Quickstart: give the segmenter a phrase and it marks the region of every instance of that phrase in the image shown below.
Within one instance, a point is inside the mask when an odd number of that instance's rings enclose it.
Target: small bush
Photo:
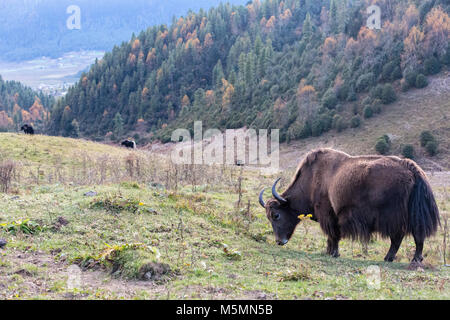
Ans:
[[[392,86],[391,84],[387,84],[383,87],[381,101],[386,105],[394,102],[398,99],[397,98],[395,91]]]
[[[396,66],[396,62],[394,61],[392,61],[384,65],[382,70],[381,77],[382,80],[387,81],[391,79],[391,75],[393,72]]]
[[[423,88],[427,86],[428,85],[428,81],[424,74],[419,74],[416,79],[416,85],[415,83],[416,88]]]
[[[336,96],[336,94],[333,89],[328,89],[330,90],[327,90],[322,99],[322,106],[329,109],[334,109],[336,106],[338,102],[338,100]]]
[[[322,129],[323,132],[327,132],[332,128],[332,124],[333,120],[332,113],[324,113],[319,116],[319,119],[321,123]]]
[[[415,87],[416,83],[416,81],[418,73],[415,71],[410,71],[406,73],[404,78],[407,86],[410,87]]]
[[[386,135],[384,135],[377,140],[375,147],[376,152],[382,155],[386,155],[390,150],[391,146],[391,142],[388,136]]]
[[[303,127],[301,123],[297,121],[290,126],[287,132],[287,136],[286,138],[287,142],[290,142],[292,140],[296,140],[302,137],[301,136],[301,135]]]
[[[414,158],[414,147],[411,145],[405,145],[402,150],[402,154],[405,158],[412,159]]]
[[[373,112],[374,114],[372,107],[370,106],[366,106],[364,109],[364,118],[368,119],[372,117],[373,117]]]
[[[361,117],[357,115],[358,116],[354,116],[351,120],[351,126],[352,128],[356,128],[360,127],[361,123]]]
[[[436,58],[434,57],[430,57],[432,58],[427,58],[424,62],[424,66],[426,74],[428,75],[432,75],[436,74],[440,72],[442,68],[441,62]]]
[[[318,119],[314,120],[311,126],[311,128],[312,136],[316,137],[320,136],[323,132],[323,128],[322,123],[320,120],[321,119]]]
[[[373,85],[374,78],[374,74],[372,73],[366,73],[368,74],[364,74],[359,77],[356,83],[356,91],[359,92],[363,92],[367,91],[368,88]]]
[[[389,151],[389,146],[386,142],[386,141],[381,139],[379,140],[378,140],[375,146],[376,151],[380,154],[383,155],[387,154]]]
[[[430,156],[435,156],[438,152],[438,145],[437,141],[430,141],[426,144],[425,148],[427,152]]]
[[[344,119],[339,115],[335,115],[333,119],[333,128],[337,130],[339,132],[341,132],[348,128],[348,125]]]
[[[347,100],[350,92],[350,86],[346,83],[344,84],[338,88],[336,95],[339,100],[343,101]]]
[[[376,87],[371,90],[370,95],[371,99],[368,97],[370,100],[366,102],[367,101],[363,100],[363,103],[367,104],[371,104],[373,99],[382,99],[383,94],[383,90],[384,86],[380,84],[379,83]]]
[[[420,136],[420,142],[422,147],[426,147],[426,146],[429,142],[436,141],[436,139],[433,134],[429,131],[423,131]]]

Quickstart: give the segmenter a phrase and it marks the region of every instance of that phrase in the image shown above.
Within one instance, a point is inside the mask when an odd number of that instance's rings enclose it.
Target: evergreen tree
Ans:
[[[116,114],[113,120],[113,133],[117,139],[122,137],[124,128],[123,125],[123,119],[120,113],[116,113]]]

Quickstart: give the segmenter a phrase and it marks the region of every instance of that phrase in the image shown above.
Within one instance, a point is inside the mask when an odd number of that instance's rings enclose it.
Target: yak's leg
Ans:
[[[327,245],[327,254],[331,255],[332,257],[337,258],[340,256],[339,251],[339,242],[341,238],[341,234],[340,229],[338,222],[336,218],[332,216],[329,216],[329,219],[321,224],[322,229],[323,229],[328,236]]]
[[[384,261],[389,262],[393,262],[399,249],[401,244],[404,237],[404,234],[397,234],[399,235],[391,236],[391,246],[385,258],[384,257]]]
[[[416,246],[416,249],[414,257],[412,261],[413,262],[421,263],[423,260],[422,252],[423,252],[424,239],[423,237],[419,237],[413,234]]]
[[[340,256],[339,251],[339,242],[341,238],[341,234],[339,225],[337,217],[329,203],[326,204],[322,203],[322,205],[316,205],[315,210],[316,214],[321,217],[320,222],[321,228],[328,237],[327,244],[327,254],[331,255],[332,257],[337,258]]]
[[[336,258],[340,257],[339,248],[339,238],[334,238],[329,236],[327,242],[327,254],[331,255],[332,257]]]

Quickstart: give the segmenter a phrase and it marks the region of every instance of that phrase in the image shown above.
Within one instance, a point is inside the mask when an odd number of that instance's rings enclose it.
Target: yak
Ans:
[[[126,140],[122,142],[121,145],[127,148],[134,149],[136,149],[136,145],[135,141],[127,140]]]
[[[423,260],[422,252],[425,239],[435,234],[440,223],[439,212],[432,190],[425,173],[414,161],[391,156],[351,156],[343,152],[330,149],[319,149],[308,154],[300,164],[292,181],[285,192],[279,195],[276,188],[279,178],[272,187],[273,198],[264,203],[263,196],[264,190],[260,193],[259,202],[266,210],[267,217],[272,225],[277,244],[282,246],[287,244],[301,220],[301,215],[310,215],[312,220],[319,223],[322,230],[328,237],[327,244],[327,253],[333,257],[339,257],[339,241],[343,238],[350,238],[354,240],[368,241],[375,232],[386,238],[390,238],[391,246],[384,260],[390,263],[394,260],[404,237],[411,234],[415,239],[416,250],[412,262],[420,265]]]
[[[21,131],[24,131],[25,134],[34,135],[34,130],[32,126],[26,124],[21,127]]]

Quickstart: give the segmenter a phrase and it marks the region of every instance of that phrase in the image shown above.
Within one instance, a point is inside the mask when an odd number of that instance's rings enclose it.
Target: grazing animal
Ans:
[[[34,135],[34,131],[33,127],[26,124],[21,127],[21,131],[24,131],[25,134]]]
[[[121,145],[127,148],[134,149],[136,149],[136,145],[135,141],[128,140],[124,140],[126,141],[123,141]]]
[[[236,166],[240,167],[244,167],[245,165],[244,161],[240,160],[237,160],[235,163]]]
[[[264,190],[260,193],[259,202],[266,210],[267,216],[272,225],[277,244],[282,245],[287,244],[301,220],[300,215],[311,215],[313,220],[319,223],[322,230],[328,236],[327,253],[335,258],[339,257],[339,242],[343,237],[368,241],[373,233],[378,233],[391,240],[391,246],[384,261],[392,262],[395,258],[404,237],[409,234],[415,238],[416,250],[412,263],[420,264],[423,259],[422,252],[425,238],[432,236],[440,223],[439,212],[433,193],[425,173],[414,161],[391,156],[351,156],[345,153],[329,149],[320,149],[309,153],[301,163],[291,183],[285,192],[280,195],[275,191],[279,178],[272,187],[273,198],[264,203],[263,196]]]

